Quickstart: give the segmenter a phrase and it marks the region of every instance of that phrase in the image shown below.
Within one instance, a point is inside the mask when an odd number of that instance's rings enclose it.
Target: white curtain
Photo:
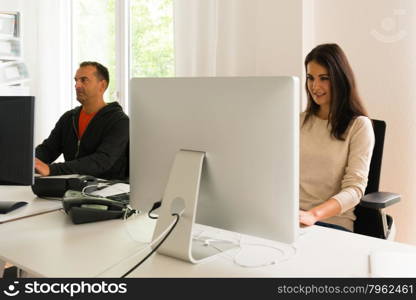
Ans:
[[[71,68],[71,0],[20,0],[18,9],[21,13],[22,21],[23,56],[28,69],[31,80],[29,84],[30,88],[30,94],[36,96],[35,105],[36,109],[35,124],[35,145],[39,144],[41,141],[47,137],[61,115],[71,107],[72,80],[73,76]]]
[[[287,1],[283,0],[174,0],[176,76],[243,76],[276,75],[302,75],[302,0]]]

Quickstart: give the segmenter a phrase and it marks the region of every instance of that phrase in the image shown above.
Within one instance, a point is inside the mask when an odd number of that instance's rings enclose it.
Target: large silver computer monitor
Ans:
[[[179,234],[166,240],[165,244],[174,243],[174,248],[181,248],[183,243],[191,243],[189,236],[193,222],[283,242],[290,243],[296,239],[298,229],[299,115],[299,83],[296,77],[230,77],[226,78],[135,78],[131,80],[130,109],[130,165],[131,205],[138,209],[149,209],[153,203],[162,199],[165,192],[170,189],[172,198],[185,198],[185,211],[174,233]],[[159,218],[155,235],[164,231],[171,221]],[[179,195],[173,186],[190,186],[189,196]],[[180,158],[180,149],[192,150],[187,155],[197,154],[196,158]],[[187,257],[167,251],[167,254],[195,262]],[[172,199],[164,199],[161,205],[171,205]],[[197,200],[197,206],[188,199],[195,196]],[[187,231],[184,237],[179,236],[181,231]],[[193,254],[196,261],[200,258],[197,254]],[[171,187],[166,189],[169,178]],[[202,164],[202,172],[198,169]]]

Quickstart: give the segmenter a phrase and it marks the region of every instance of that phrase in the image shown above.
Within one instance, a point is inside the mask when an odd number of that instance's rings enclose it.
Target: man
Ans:
[[[129,132],[129,119],[117,102],[109,103],[104,102],[103,95],[109,84],[109,74],[107,68],[96,62],[82,62],[74,77],[77,99],[82,105],[65,113],[56,124],[49,137],[36,147],[35,170],[43,176],[53,175],[76,174],[91,175],[97,177],[109,179],[123,179],[128,177],[128,154]],[[65,163],[52,163],[63,153],[65,159]]]

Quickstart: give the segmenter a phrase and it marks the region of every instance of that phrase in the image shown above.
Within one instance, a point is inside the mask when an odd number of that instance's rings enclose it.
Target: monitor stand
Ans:
[[[201,177],[203,161],[205,156],[205,152],[189,150],[180,150],[176,155],[169,177],[163,198],[162,205],[159,211],[159,216],[154,233],[153,239],[157,238],[165,232],[175,219],[172,213],[177,213],[181,214],[180,220],[171,234],[159,248],[158,253],[177,258],[193,263],[200,263],[221,253],[217,248],[209,247],[200,241],[193,242],[192,231],[195,220]],[[221,250],[228,250],[237,246],[234,244],[230,243],[227,245],[222,245]]]

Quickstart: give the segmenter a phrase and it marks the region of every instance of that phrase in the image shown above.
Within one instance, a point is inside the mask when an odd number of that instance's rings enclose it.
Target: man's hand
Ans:
[[[36,172],[43,176],[49,176],[50,174],[50,170],[49,165],[46,164],[37,158],[35,158],[35,168]]]

